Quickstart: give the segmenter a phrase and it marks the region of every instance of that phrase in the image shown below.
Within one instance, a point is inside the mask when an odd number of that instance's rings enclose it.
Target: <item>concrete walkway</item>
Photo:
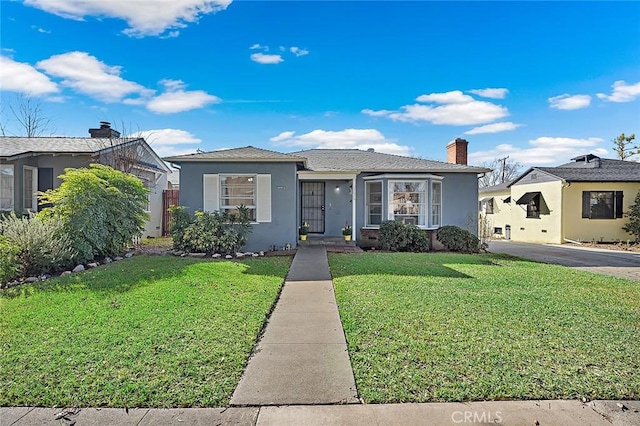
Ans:
[[[324,246],[304,246],[298,248],[279,299],[263,334],[238,386],[231,399],[231,406],[252,406],[312,404],[341,404],[358,402],[354,378],[347,350],[344,334],[338,312],[326,254]]]
[[[489,424],[533,426],[537,424],[545,426],[635,426],[640,425],[640,401],[593,401],[584,404],[578,401],[555,400],[502,401],[458,403],[391,404],[368,405],[356,404],[344,405],[286,406],[227,408],[155,409],[142,408],[126,410],[119,408],[102,409],[86,408],[66,414],[64,409],[23,407],[11,408],[0,408],[0,425],[7,426],[73,425],[77,426],[98,425],[138,426],[155,425],[244,425],[249,426],[294,425],[298,426],[333,425],[422,425],[429,426],[471,424]]]

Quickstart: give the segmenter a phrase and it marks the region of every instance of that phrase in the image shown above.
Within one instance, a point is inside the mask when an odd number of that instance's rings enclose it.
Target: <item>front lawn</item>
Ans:
[[[290,263],[289,257],[253,258],[238,262],[206,261],[187,258],[139,256],[68,277],[3,291],[0,296],[0,406],[50,406],[163,407],[226,406],[243,372],[244,366],[267,314],[274,303]]]
[[[339,307],[359,394],[368,402],[406,402],[566,398],[639,399],[640,392],[640,283],[561,267],[519,260],[503,255],[365,253],[358,255],[329,254]]]

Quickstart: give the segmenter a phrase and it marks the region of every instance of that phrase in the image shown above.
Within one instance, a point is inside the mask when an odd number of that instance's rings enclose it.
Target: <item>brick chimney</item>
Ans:
[[[467,153],[468,141],[460,138],[456,138],[455,140],[447,144],[447,162],[450,163],[462,165],[467,165]]]
[[[112,129],[110,123],[105,121],[100,121],[100,129],[88,129],[92,139],[93,138],[119,138],[121,133],[116,130]]]

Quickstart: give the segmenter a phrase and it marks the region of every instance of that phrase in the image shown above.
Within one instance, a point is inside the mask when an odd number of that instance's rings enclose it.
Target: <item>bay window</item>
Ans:
[[[431,226],[436,227],[440,226],[441,222],[442,207],[442,183],[438,181],[433,181],[431,185],[432,191],[432,211]]]
[[[389,186],[389,215],[391,220],[396,220],[406,224],[413,224],[419,226],[427,226],[426,216],[427,194],[427,181],[390,181]]]
[[[382,181],[372,181],[370,182],[366,182],[366,226],[379,226],[382,221]]]

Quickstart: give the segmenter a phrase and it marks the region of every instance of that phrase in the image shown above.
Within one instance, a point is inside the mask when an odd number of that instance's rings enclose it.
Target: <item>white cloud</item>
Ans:
[[[615,102],[629,102],[633,101],[640,96],[640,82],[633,84],[627,84],[625,81],[619,80],[612,85],[613,90],[611,95],[600,93],[597,94],[597,97],[606,101]]]
[[[155,36],[161,35],[167,31],[185,28],[188,23],[196,22],[204,15],[226,9],[232,0],[139,0],[133,1],[127,0],[92,1],[84,0],[25,0],[25,4],[65,18],[81,20],[88,16],[106,17],[122,19],[130,26],[122,32],[133,37]]]
[[[44,74],[40,72],[30,65],[26,63],[17,62],[10,58],[5,56],[0,56],[0,91],[5,91],[20,92],[36,96],[60,92],[58,86]]]
[[[136,136],[143,137],[150,144],[155,147],[158,146],[188,144],[197,144],[201,142],[201,139],[197,138],[191,133],[185,130],[168,128],[163,129],[157,129],[141,131],[136,134]]]
[[[116,66],[110,66],[100,61],[95,57],[85,52],[74,51],[65,54],[55,55],[36,64],[37,68],[41,69],[51,76],[62,78],[62,85],[69,87],[78,92],[87,95],[104,102],[119,102],[124,96],[133,95],[148,96],[153,92],[137,83],[123,79],[120,75],[122,67]]]
[[[421,95],[416,98],[416,101],[424,103],[454,104],[463,103],[467,103],[474,102],[474,100],[471,96],[463,94],[462,91],[457,90],[453,91],[441,93],[434,93],[426,95]]]
[[[426,121],[437,125],[471,125],[488,123],[504,117],[508,115],[508,110],[503,106],[484,101],[479,101],[457,90],[443,93],[435,93],[419,96],[416,101],[425,103],[429,102],[437,105],[431,105],[415,104],[402,106],[398,111],[365,109],[361,112],[371,116],[382,117],[387,117],[395,121],[412,122]]]
[[[609,153],[607,150],[598,146],[605,140],[598,138],[586,138],[581,139],[577,138],[555,137],[541,137],[528,141],[528,147],[522,148],[509,144],[502,144],[497,146],[491,150],[474,152],[469,154],[469,163],[478,164],[491,161],[508,155],[513,160],[522,164],[533,165],[551,165],[569,162],[572,157],[587,153],[592,153],[596,155],[605,156]]]
[[[257,43],[250,46],[249,50],[258,50],[269,51],[269,47],[268,46],[264,46]]]
[[[250,56],[251,60],[258,63],[263,64],[277,64],[283,62],[282,56],[277,54],[271,54],[255,53]]]
[[[413,149],[408,146],[400,145],[391,140],[387,139],[382,133],[375,129],[346,129],[339,131],[329,131],[318,129],[305,134],[296,136],[294,131],[283,132],[269,140],[279,146],[284,146],[302,148],[308,149],[312,148],[325,149],[359,149],[364,150],[372,148],[379,152],[401,155],[411,155]]]
[[[470,135],[491,133],[497,133],[501,132],[514,130],[523,125],[510,122],[499,122],[478,127],[471,129],[463,134]]]
[[[486,88],[484,89],[478,89],[470,90],[467,92],[472,93],[485,98],[500,99],[504,99],[510,90],[503,88]]]
[[[303,56],[309,54],[309,52],[307,49],[303,49],[295,46],[291,46],[293,47],[290,47],[290,52],[294,54],[298,57]]]
[[[589,106],[591,101],[591,96],[587,95],[575,95],[563,94],[558,96],[547,98],[551,108],[559,109],[564,110],[572,110],[584,108]]]
[[[153,98],[146,104],[147,109],[156,113],[165,114],[182,112],[203,107],[210,104],[222,102],[217,96],[211,95],[202,90],[188,91],[184,90],[186,86],[181,80],[171,80],[167,79],[160,82],[165,88],[165,92],[160,95]]]

